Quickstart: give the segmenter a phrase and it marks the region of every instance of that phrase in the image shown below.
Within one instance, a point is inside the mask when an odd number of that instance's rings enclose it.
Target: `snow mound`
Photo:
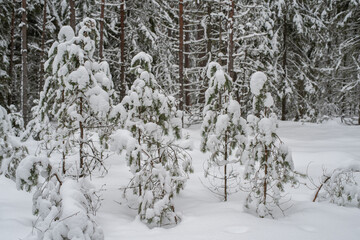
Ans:
[[[261,93],[260,92],[264,85],[267,80],[267,79],[266,75],[262,72],[255,72],[251,77],[250,84],[251,92],[256,96],[257,96]]]
[[[58,39],[60,42],[67,41],[68,41],[74,38],[75,36],[74,30],[69,26],[63,26],[60,30],[58,34]]]

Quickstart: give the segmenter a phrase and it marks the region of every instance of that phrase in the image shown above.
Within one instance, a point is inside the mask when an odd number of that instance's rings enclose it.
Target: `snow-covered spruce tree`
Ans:
[[[22,159],[25,158],[28,152],[27,148],[21,144],[19,140],[15,136],[9,117],[5,109],[0,105],[0,175],[3,174],[8,178],[15,181],[16,171],[17,168]]]
[[[47,146],[47,156],[52,157],[54,152],[58,151],[62,156],[60,164],[40,157],[30,157],[23,160],[17,171],[17,178],[18,188],[30,191],[33,186],[36,190],[34,196],[34,214],[39,216],[36,225],[38,239],[89,239],[100,240],[104,238],[102,230],[95,222],[95,213],[99,205],[99,199],[94,188],[89,181],[87,177],[95,171],[100,171],[104,168],[102,146],[98,143],[103,134],[102,127],[107,124],[107,118],[111,104],[111,97],[113,93],[111,76],[106,62],[99,63],[94,60],[95,42],[97,35],[96,25],[94,20],[87,18],[80,24],[79,36],[75,36],[73,29],[66,25],[59,31],[59,42],[55,42],[49,52],[49,59],[45,65],[48,76],[36,111],[38,118],[34,120],[33,126],[43,126],[43,130],[39,136]]]
[[[233,168],[239,162],[246,144],[246,138],[245,134],[246,122],[240,115],[241,110],[240,105],[232,96],[232,79],[226,74],[218,63],[213,62],[208,65],[207,75],[210,80],[208,89],[205,94],[205,98],[206,104],[203,111],[204,120],[201,128],[202,134],[201,151],[211,153],[211,157],[207,160],[205,170],[205,176],[210,178],[210,189],[217,194],[219,194],[226,202],[229,194],[238,188],[238,182],[239,172]],[[235,157],[233,153],[237,149]]]
[[[27,156],[20,164],[16,171],[16,182],[18,190],[25,190],[30,192],[34,188],[36,189],[33,196],[33,214],[38,216],[35,226],[36,231],[34,236],[29,236],[29,239],[49,240],[72,239],[70,240],[81,239],[99,240],[104,239],[103,230],[96,224],[95,215],[100,202],[95,190],[86,178],[76,179],[70,178],[63,175],[60,168],[55,164],[51,164],[47,157],[41,157]]]
[[[47,77],[44,88],[41,94],[39,103],[35,110],[36,117],[32,125],[35,133],[40,132],[39,138],[44,139],[49,156],[54,151],[60,151],[63,156],[63,173],[70,169],[82,172],[70,174],[88,175],[97,165],[102,167],[101,152],[95,145],[93,141],[95,131],[101,134],[99,126],[106,124],[108,111],[110,110],[112,90],[113,86],[109,69],[106,62],[99,63],[94,60],[95,42],[98,34],[94,20],[87,18],[80,25],[80,29],[77,37],[70,26],[65,26],[61,29],[58,36],[59,42],[54,43],[49,52],[49,59],[45,64],[47,71]],[[78,147],[80,157],[76,164],[70,163],[66,165],[66,156],[71,155],[73,147]],[[54,130],[49,120],[53,120],[56,122]]]
[[[272,96],[267,90],[267,78],[265,74],[261,72],[257,72],[252,75],[250,85],[252,94],[254,95],[253,102],[253,114],[248,115],[247,119],[249,128],[249,134],[250,138],[247,147],[247,160],[244,162],[246,166],[244,176],[243,187],[250,192],[246,200],[245,207],[250,208],[254,207],[259,217],[264,217],[268,215],[273,216],[272,211],[275,206],[281,208],[281,201],[283,197],[284,188],[285,184],[290,183],[294,186],[298,183],[294,169],[291,153],[285,144],[281,141],[276,133],[277,125],[277,116],[271,111],[274,103]]]
[[[113,114],[120,112],[124,129],[116,131],[112,136],[112,145],[115,150],[120,151],[126,148],[127,152],[126,158],[127,163],[130,167],[133,177],[129,183],[124,193],[126,196],[127,190],[131,190],[131,194],[137,195],[137,206],[140,219],[146,223],[151,227],[177,224],[181,219],[175,211],[173,200],[174,196],[184,188],[189,174],[192,170],[191,158],[186,151],[190,147],[187,141],[182,141],[181,122],[182,112],[177,110],[174,97],[166,96],[159,86],[151,72],[151,66],[152,58],[147,54],[141,52],[134,57],[131,61],[132,69],[137,76],[137,78],[119,106],[114,108]]]

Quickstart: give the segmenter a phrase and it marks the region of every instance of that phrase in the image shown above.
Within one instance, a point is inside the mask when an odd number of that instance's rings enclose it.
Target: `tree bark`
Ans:
[[[227,180],[228,180],[227,175],[227,168],[228,152],[227,150],[228,146],[228,137],[226,132],[225,141],[225,151],[224,158],[225,162],[224,169],[224,200],[226,203],[228,195],[228,189],[227,191],[228,187]]]
[[[179,0],[179,73],[180,93],[180,110],[184,110],[184,84],[183,67],[184,69],[183,63],[184,59],[183,61],[184,40],[184,33],[183,10],[183,0]]]
[[[231,0],[230,4],[229,21],[229,29],[228,27],[229,35],[228,56],[228,72],[233,81],[235,81],[234,76],[233,67],[234,69],[234,60],[233,56],[234,52],[234,43],[233,39],[234,33],[233,34],[234,26],[233,28],[234,22],[234,17],[235,1],[233,0]]]
[[[28,118],[28,79],[27,58],[27,8],[27,2],[26,0],[22,0],[22,32],[22,46],[21,50],[22,54],[22,99],[21,104],[24,123],[25,127],[27,124],[29,119]]]
[[[190,59],[189,55],[190,51],[190,47],[189,43],[190,39],[190,29],[189,25],[186,25],[185,28],[185,35],[184,54],[184,68],[186,69],[190,68]],[[189,93],[190,89],[190,85],[189,87],[190,82],[188,77],[185,78],[184,96],[185,102],[185,106],[190,106],[190,95]]]
[[[14,43],[15,25],[15,10],[16,0],[13,0],[13,8],[11,20],[11,24],[10,41],[10,48],[9,67],[8,73],[9,77],[9,86],[10,90],[12,89],[13,77],[13,70],[14,64],[13,60],[14,54]],[[12,96],[10,91],[7,98],[8,105],[9,107],[12,103],[12,99],[11,98]]]
[[[268,150],[266,146],[265,147],[265,164],[264,177],[263,192],[264,196],[263,194],[264,199],[263,204],[266,205],[267,191],[267,184],[268,168],[267,162],[268,160]]]
[[[104,14],[105,4],[105,0],[102,0],[101,2],[101,6],[100,23],[100,39],[99,46],[100,44],[99,49],[99,56],[101,62],[103,58],[103,43],[104,27]]]
[[[139,152],[138,155],[138,163],[137,161],[139,172],[141,169],[141,152]],[[138,132],[139,136],[138,134],[138,143],[140,147],[141,145],[141,131],[139,128]],[[142,194],[142,187],[140,183],[139,184],[138,186],[139,190],[139,196],[143,195]]]
[[[84,151],[83,147],[84,141],[84,129],[82,119],[79,123],[80,133],[80,143],[79,150],[80,164],[80,168],[81,176],[83,176],[85,175],[84,166]],[[83,112],[83,100],[81,96],[80,98],[80,116],[82,116]]]
[[[70,25],[73,29],[75,33],[76,30],[75,28],[76,26],[75,5],[74,0],[69,0],[70,10]]]
[[[44,60],[45,50],[45,42],[46,32],[47,14],[47,0],[44,0],[43,13],[43,24],[42,29],[41,48],[41,53],[40,57],[41,61],[40,74],[39,90],[39,94],[41,92],[44,84],[44,66],[45,58]]]
[[[317,198],[319,193],[323,186],[331,177],[329,175],[319,187],[314,197],[313,202],[315,202]]]
[[[287,63],[287,29],[286,25],[287,21],[286,16],[286,11],[283,15],[283,51],[284,51],[283,55],[283,59],[282,66],[284,73],[283,81],[283,85],[282,94],[283,92],[282,99],[282,113],[281,120],[286,120],[286,87],[287,69],[286,71]]]
[[[121,0],[120,13],[120,53],[121,51],[120,62],[120,100],[122,100],[125,95],[125,89],[126,91],[125,84],[125,0]]]

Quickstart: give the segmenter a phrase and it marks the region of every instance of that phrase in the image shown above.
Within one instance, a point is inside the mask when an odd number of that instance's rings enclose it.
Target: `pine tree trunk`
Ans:
[[[15,10],[16,0],[13,0],[13,8],[11,20],[11,24],[10,41],[10,48],[9,67],[8,73],[9,77],[9,86],[10,90],[12,89],[13,77],[13,70],[14,64],[13,60],[14,54],[14,43],[15,25]],[[7,101],[9,106],[12,104],[12,95],[10,92],[8,95]]]
[[[189,43],[190,39],[190,29],[189,25],[186,25],[185,28],[185,35],[184,54],[184,68],[186,69],[190,68],[190,60],[189,55],[190,51],[190,47]],[[185,97],[184,95],[185,101],[185,106],[190,106],[190,95],[189,93],[190,89],[190,85],[189,87],[190,82],[188,77],[186,77],[185,82],[185,87],[184,91]]]
[[[358,90],[357,93],[358,91],[358,125],[360,125],[360,85],[357,86]],[[357,75],[360,77],[360,74]],[[360,81],[360,78],[357,79]]]
[[[179,96],[180,102],[180,107],[179,105],[180,110],[184,110],[184,83],[183,68],[184,68],[183,63],[183,59],[184,39],[184,33],[183,10],[183,0],[179,0],[179,74],[180,94],[180,98]]]
[[[44,0],[43,13],[43,24],[42,29],[41,48],[41,53],[40,57],[41,61],[40,74],[39,89],[39,93],[41,92],[44,84],[44,66],[45,58],[44,60],[45,50],[45,41],[46,33],[47,15],[47,0]]]
[[[264,197],[263,195],[264,199],[263,204],[266,205],[267,191],[267,184],[268,168],[267,164],[268,158],[268,150],[266,146],[265,149],[265,161],[264,159],[265,164],[264,177],[264,182],[263,187]]]
[[[207,43],[206,50],[207,48],[207,53],[211,53],[212,49],[211,33],[212,31],[211,17],[212,11],[211,4],[208,4],[207,11],[207,15],[209,19],[207,26],[206,33],[207,39]]]
[[[69,0],[70,10],[70,25],[73,29],[75,33],[76,29],[75,28],[76,26],[76,22],[75,9],[75,5],[74,0]]]
[[[65,176],[66,170],[66,159],[65,152],[63,152],[62,155],[62,172]],[[65,144],[64,140],[63,143],[64,144]]]
[[[234,56],[233,58],[234,50],[234,43],[233,39],[234,33],[233,34],[234,27],[233,29],[234,21],[234,17],[235,1],[233,0],[231,0],[230,4],[229,21],[229,30],[228,28],[229,33],[229,37],[228,54],[228,72],[233,81],[235,81],[234,76],[233,67],[234,69]]]
[[[126,91],[125,84],[125,0],[121,0],[120,13],[120,50],[121,54],[120,59],[121,64],[120,69],[120,100],[122,100],[125,95],[125,89]]]
[[[224,159],[225,163],[224,168],[224,200],[225,202],[227,201],[228,189],[227,191],[228,186],[227,182],[228,178],[227,177],[227,168],[228,152],[227,150],[228,146],[228,137],[226,132],[225,141],[225,148]]]
[[[24,123],[25,127],[29,121],[28,116],[28,79],[27,58],[27,8],[27,4],[26,0],[22,0],[22,32],[22,50],[21,48],[22,56],[22,95],[21,104]]]
[[[84,151],[83,147],[84,141],[84,129],[82,119],[79,123],[80,133],[80,144],[79,149],[80,165],[80,169],[81,175],[79,176],[83,177],[85,175],[84,162]],[[83,114],[83,100],[81,96],[80,98],[80,116],[84,115]]]
[[[104,27],[104,12],[105,4],[105,0],[102,0],[101,2],[101,6],[100,23],[100,39],[99,46],[100,44],[99,49],[99,56],[101,62],[103,58],[103,43]]]
[[[138,155],[138,164],[137,162],[138,166],[140,172],[141,169],[141,152],[139,152]],[[140,147],[141,145],[141,131],[139,128],[138,132],[139,136],[138,137],[138,143]],[[142,187],[140,183],[138,187],[139,189],[139,196],[143,195],[142,194]]]
[[[282,100],[282,113],[281,120],[286,120],[286,87],[287,69],[286,71],[287,65],[287,29],[286,25],[287,21],[286,16],[286,11],[283,16],[283,49],[284,53],[283,54],[283,59],[282,66],[284,73],[283,82],[282,97],[281,102]]]

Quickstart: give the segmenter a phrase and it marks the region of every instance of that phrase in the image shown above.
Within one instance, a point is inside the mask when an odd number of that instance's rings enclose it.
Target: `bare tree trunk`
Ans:
[[[138,153],[138,168],[140,172],[141,169],[141,154],[143,153],[139,152]],[[140,147],[141,145],[141,131],[139,128],[138,133],[138,143]],[[139,196],[143,195],[142,194],[142,187],[140,183],[139,184],[138,186],[139,190]]]
[[[39,92],[39,94],[42,90],[44,83],[44,66],[45,58],[44,60],[45,50],[45,42],[46,32],[47,14],[47,0],[44,0],[43,13],[43,24],[42,29],[41,48],[41,53],[40,57],[41,61],[40,74]]]
[[[73,29],[75,33],[76,22],[75,9],[75,7],[74,0],[69,0],[70,10],[70,25]]]
[[[228,186],[227,179],[228,181],[227,172],[227,168],[228,152],[227,150],[228,146],[228,137],[226,132],[225,141],[225,151],[224,158],[225,162],[224,169],[224,201],[227,201],[228,195]]]
[[[266,146],[265,148],[265,165],[264,176],[263,191],[264,197],[263,195],[264,199],[263,204],[266,205],[267,191],[267,184],[268,168],[267,164],[268,156],[268,150]]]
[[[83,122],[81,121],[79,122],[80,134],[80,144],[79,148],[80,166],[81,176],[84,176],[84,151],[83,147],[84,141],[84,131]],[[81,96],[80,98],[80,116],[82,116],[83,112],[83,100]]]
[[[234,33],[233,34],[234,27],[233,29],[234,21],[234,17],[235,1],[233,0],[231,0],[230,4],[231,4],[230,8],[229,17],[229,30],[228,28],[229,33],[229,37],[228,54],[228,72],[233,81],[235,81],[234,76],[233,67],[234,69],[234,60],[233,56],[234,52],[234,43],[233,39]]]
[[[265,148],[265,164],[264,179],[264,190],[263,188],[264,194],[264,205],[266,205],[267,187],[267,183],[268,169],[267,163],[269,156],[268,157],[269,151],[266,146]]]
[[[211,53],[212,48],[211,33],[212,29],[211,18],[212,10],[211,5],[209,2],[207,10],[207,14],[209,19],[207,26],[206,32],[207,40],[207,44],[206,48],[207,53]]]
[[[184,110],[184,80],[183,71],[184,65],[183,67],[184,60],[183,60],[184,40],[184,33],[183,10],[183,0],[179,0],[179,73],[180,93],[180,110]]]
[[[26,0],[22,0],[22,50],[21,48],[22,56],[22,99],[21,104],[24,123],[25,127],[27,124],[29,119],[28,118],[28,79],[27,58],[27,8],[27,4]]]
[[[283,94],[282,99],[282,113],[281,120],[286,120],[286,87],[287,69],[286,71],[287,63],[287,34],[286,21],[287,23],[286,15],[286,11],[283,16],[283,47],[284,49],[282,66],[284,73],[283,85],[282,94]]]
[[[189,25],[186,25],[185,28],[185,35],[184,54],[184,68],[186,69],[190,68],[190,60],[189,55],[190,51],[190,47],[189,43],[190,39],[190,29]],[[190,95],[189,93],[190,89],[190,85],[189,87],[190,82],[188,77],[186,77],[185,80],[185,87],[184,91],[185,97],[184,95],[185,102],[185,106],[190,106]]]
[[[101,5],[100,23],[100,39],[99,46],[100,44],[99,49],[99,56],[101,62],[103,58],[103,43],[104,27],[104,12],[105,4],[105,0],[102,0]]]
[[[9,67],[8,73],[9,77],[9,86],[10,90],[12,89],[13,77],[13,69],[14,65],[13,61],[14,51],[14,43],[15,25],[15,10],[16,0],[13,0],[13,8],[11,20],[10,46],[10,50]],[[8,99],[7,99],[9,107],[12,104],[11,93],[8,94]]]
[[[64,148],[65,144],[65,140],[64,139],[62,143],[63,145],[62,160],[62,169],[64,175],[66,172],[66,162],[65,147]],[[62,97],[61,101],[64,102],[65,100],[65,93],[63,89],[62,92]],[[65,121],[64,118],[63,121]]]
[[[264,174],[263,193],[263,195],[264,199],[263,204],[266,205],[267,193],[267,183],[268,169],[268,165],[267,165],[269,157],[269,150],[266,145],[264,151],[265,154],[264,155],[265,160],[264,158],[265,165]],[[268,117],[267,110],[265,107],[265,117]],[[259,114],[260,116],[260,111]]]
[[[360,86],[359,85],[357,86],[358,90],[357,93],[358,91],[358,125],[360,125]],[[360,78],[357,79],[360,80]],[[360,74],[359,75],[360,77]]]
[[[121,64],[120,69],[120,101],[125,95],[125,89],[126,91],[125,84],[125,0],[121,0],[120,13],[120,50],[121,54],[120,59]]]

